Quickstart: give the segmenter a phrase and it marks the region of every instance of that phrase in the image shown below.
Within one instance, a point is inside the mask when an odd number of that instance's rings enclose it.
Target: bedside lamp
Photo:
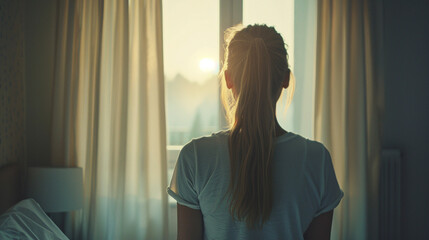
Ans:
[[[27,196],[36,200],[46,213],[65,212],[79,209],[83,207],[83,179],[82,168],[58,168],[36,167],[30,167],[28,172],[27,187]]]

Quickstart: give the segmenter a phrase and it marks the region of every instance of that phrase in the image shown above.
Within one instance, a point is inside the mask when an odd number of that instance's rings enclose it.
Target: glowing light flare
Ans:
[[[199,65],[201,71],[206,72],[212,72],[216,71],[216,64],[214,60],[210,58],[204,58],[200,60]]]

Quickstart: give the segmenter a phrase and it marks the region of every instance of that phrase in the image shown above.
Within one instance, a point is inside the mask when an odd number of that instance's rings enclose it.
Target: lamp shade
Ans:
[[[45,212],[65,212],[80,209],[83,205],[83,181],[82,168],[52,168],[30,167],[28,172],[27,185],[27,196],[34,199],[38,202]]]

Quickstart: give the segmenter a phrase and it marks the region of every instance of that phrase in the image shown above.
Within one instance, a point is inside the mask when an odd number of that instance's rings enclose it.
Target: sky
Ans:
[[[166,80],[172,79],[177,73],[181,73],[188,80],[201,83],[214,74],[218,73],[219,49],[219,2],[214,0],[163,0],[164,61]],[[200,61],[205,58],[213,60],[216,63],[212,71],[202,71],[200,68]]]
[[[219,1],[215,0],[163,0],[164,63],[166,79],[171,80],[176,74],[180,73],[190,81],[202,83],[211,76],[218,73],[219,69]],[[293,17],[294,10],[293,0],[243,0],[243,20],[245,25],[255,23],[263,23],[274,26],[283,36],[288,46],[289,57],[291,65],[293,65]]]

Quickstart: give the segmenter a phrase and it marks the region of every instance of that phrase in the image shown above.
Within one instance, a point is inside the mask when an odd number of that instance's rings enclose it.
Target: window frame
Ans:
[[[219,62],[220,60],[219,66],[223,67],[222,66],[222,62],[224,58],[224,33],[228,28],[238,24],[242,23],[243,17],[243,0],[219,0],[220,2],[219,12],[220,16],[219,39]],[[227,126],[228,124],[224,115],[224,109],[220,101],[219,108],[219,126],[222,127]],[[220,88],[219,91],[219,100],[221,99],[220,94]]]

